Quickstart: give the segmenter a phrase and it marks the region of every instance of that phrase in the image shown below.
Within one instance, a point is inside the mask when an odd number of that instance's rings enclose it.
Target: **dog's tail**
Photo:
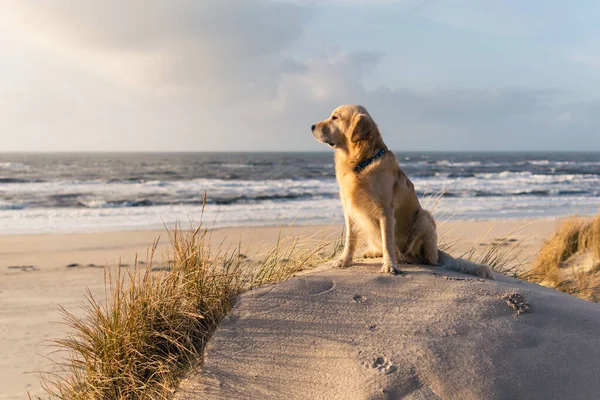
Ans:
[[[488,265],[478,264],[471,262],[461,258],[454,258],[448,254],[438,249],[438,263],[439,265],[449,269],[474,275],[484,278],[494,280],[494,274],[492,270]]]

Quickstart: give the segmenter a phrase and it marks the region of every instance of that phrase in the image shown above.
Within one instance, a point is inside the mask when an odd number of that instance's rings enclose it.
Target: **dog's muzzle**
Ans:
[[[332,142],[330,140],[325,133],[321,130],[316,130],[316,125],[312,125],[311,128],[312,133],[314,138],[318,141],[322,143],[328,144],[330,147],[335,148],[335,144]]]

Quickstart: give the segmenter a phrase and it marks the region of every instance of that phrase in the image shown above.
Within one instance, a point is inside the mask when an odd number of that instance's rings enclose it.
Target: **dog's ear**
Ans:
[[[352,120],[350,127],[350,140],[355,143],[366,139],[373,134],[373,132],[376,128],[375,123],[369,115],[360,113],[356,115]]]

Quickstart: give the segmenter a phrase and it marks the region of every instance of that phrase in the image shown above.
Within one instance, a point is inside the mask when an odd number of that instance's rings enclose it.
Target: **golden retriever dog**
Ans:
[[[384,142],[377,126],[365,108],[358,105],[344,105],[335,109],[328,119],[311,126],[313,136],[319,141],[327,144],[335,150],[335,168],[345,220],[346,231],[345,244],[341,259],[336,262],[335,267],[343,268],[352,264],[359,231],[365,235],[369,246],[363,256],[368,258],[383,257],[382,273],[401,273],[398,263],[419,263],[440,266],[486,278],[494,279],[490,266],[472,263],[463,259],[455,259],[438,249],[436,224],[432,215],[421,207],[412,182],[401,169],[393,152],[389,151]]]

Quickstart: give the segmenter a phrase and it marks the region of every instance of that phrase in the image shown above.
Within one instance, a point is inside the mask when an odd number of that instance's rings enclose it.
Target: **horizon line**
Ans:
[[[160,151],[156,150],[141,151],[123,150],[54,150],[50,151],[38,150],[32,150],[28,151],[22,150],[10,150],[8,151],[0,151],[0,155],[19,154],[25,155],[26,154],[199,154],[222,153],[304,153],[333,154],[333,151],[316,150],[318,151],[304,150],[297,151],[291,150],[195,150],[191,151],[169,150]],[[528,149],[520,150],[398,150],[392,149],[391,151],[395,153],[600,153],[600,150],[532,150]]]

